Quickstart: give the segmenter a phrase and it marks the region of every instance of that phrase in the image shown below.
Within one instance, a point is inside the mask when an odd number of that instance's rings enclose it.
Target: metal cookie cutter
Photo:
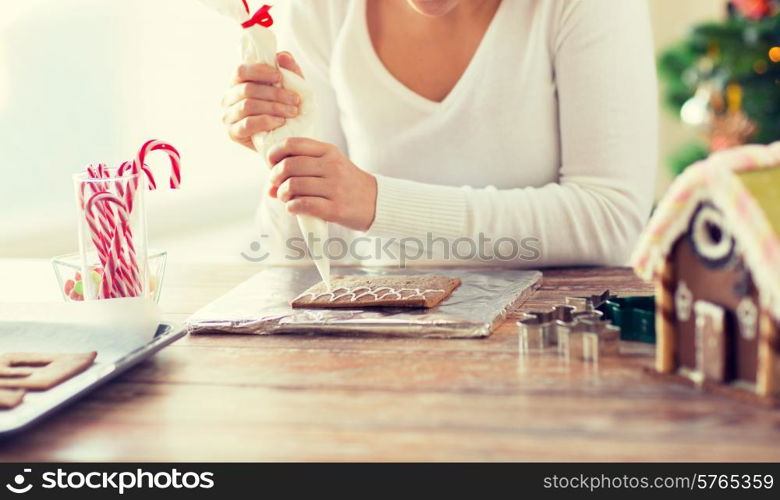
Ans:
[[[574,306],[576,312],[592,312],[597,310],[601,307],[609,300],[616,297],[611,295],[609,290],[607,290],[601,294],[581,297],[566,297],[565,302],[566,305]]]
[[[540,351],[556,343],[557,339],[554,328],[555,322],[557,317],[566,313],[561,311],[556,308],[546,311],[537,311],[526,313],[521,315],[520,319],[517,323],[519,328],[519,352]],[[563,307],[569,308],[566,306],[558,306]]]
[[[566,328],[573,326],[576,322],[583,319],[598,320],[602,318],[602,313],[598,311],[577,311],[573,305],[558,305],[547,311],[534,311],[522,314],[518,322],[519,332],[520,352],[526,352],[543,350],[548,347],[558,345],[561,331],[566,331]]]
[[[582,359],[597,361],[599,356],[617,353],[620,336],[620,329],[603,320],[603,312],[596,310],[612,298],[608,290],[602,294],[586,297],[567,297],[564,303],[546,311],[534,311],[523,314],[517,323],[519,328],[519,352],[524,353],[532,351],[543,351],[548,347],[557,345],[559,353],[569,358],[572,354]]]
[[[620,328],[611,324],[610,320],[602,320],[600,316],[595,316],[591,318],[580,318],[569,324],[560,326],[558,347],[559,353],[568,359],[575,357],[587,361],[598,362],[600,357],[615,355],[619,353]]]

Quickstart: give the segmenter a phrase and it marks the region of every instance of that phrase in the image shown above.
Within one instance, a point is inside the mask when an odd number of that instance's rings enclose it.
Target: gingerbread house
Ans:
[[[780,400],[780,142],[769,146],[746,146],[714,154],[708,159],[690,167],[678,178],[659,205],[632,258],[638,276],[656,283],[657,372],[715,391],[775,404]]]

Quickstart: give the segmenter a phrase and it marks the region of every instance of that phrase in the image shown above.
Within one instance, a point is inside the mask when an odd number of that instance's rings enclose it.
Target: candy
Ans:
[[[155,179],[145,162],[147,155],[153,152],[161,152],[167,155],[171,166],[171,174],[169,184],[172,189],[178,189],[181,183],[180,156],[175,147],[161,141],[151,140],[144,143],[133,160],[122,163],[113,177],[107,165],[89,166],[86,173],[91,182],[83,184],[78,195],[92,243],[101,265],[91,270],[90,277],[98,287],[98,297],[103,299],[140,296],[144,291],[131,226],[131,219],[141,176],[145,175],[150,190],[157,189]],[[79,295],[83,298],[82,276],[78,274],[71,292],[75,294],[75,287],[80,285]],[[127,173],[134,177],[124,177]],[[87,189],[91,189],[91,193],[86,193]]]

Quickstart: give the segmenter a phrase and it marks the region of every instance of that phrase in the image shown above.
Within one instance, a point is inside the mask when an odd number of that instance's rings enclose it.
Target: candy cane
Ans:
[[[113,217],[107,217],[102,211],[98,221],[93,217],[85,217],[93,244],[102,267],[106,269],[108,262],[108,248],[109,242],[105,235],[110,232]],[[92,192],[96,193],[100,191],[98,184],[94,182],[85,182],[80,184],[79,195],[79,206],[84,211],[86,207],[86,196],[87,184],[91,188]],[[89,178],[94,179],[102,177],[104,172],[102,165],[97,167],[93,165],[89,165],[86,170]],[[110,277],[107,277],[101,281],[101,289],[99,293],[101,297],[106,298],[108,289],[106,287],[111,285]]]
[[[93,195],[87,203],[86,210],[87,219],[94,221],[89,223],[90,228],[94,227],[95,212],[96,204],[100,203],[108,205],[113,205],[117,213],[112,233],[107,236],[108,243],[104,248],[105,269],[104,276],[109,275],[113,290],[121,296],[126,296],[139,293],[139,271],[133,246],[128,244],[128,255],[125,259],[122,242],[132,241],[132,234],[129,224],[129,214],[122,199],[109,192],[100,192]],[[105,213],[106,207],[97,209],[98,214]]]
[[[104,235],[111,233],[115,225],[114,214],[110,206],[101,205],[98,220],[102,233],[97,232],[97,228],[93,227],[90,228],[93,234],[100,234],[99,241],[95,244],[107,248],[109,243]],[[100,164],[96,167],[90,165],[87,169],[88,174],[91,179],[109,178],[110,174],[105,164]],[[90,182],[89,184],[93,193],[103,192],[108,190],[107,183]],[[81,205],[83,210],[85,208],[84,201],[84,192],[86,188],[86,183],[81,185]],[[87,224],[95,224],[94,219],[90,219]]]
[[[150,153],[156,151],[161,151],[167,154],[171,163],[172,171],[169,183],[171,189],[179,189],[181,183],[180,160],[180,156],[177,150],[172,145],[156,140],[150,140],[143,144],[133,162],[133,171],[141,170],[145,165],[146,156]],[[152,176],[150,182],[150,190],[157,189]]]
[[[118,277],[118,259],[112,254],[113,248],[113,237],[116,230],[113,217],[108,218],[106,204],[96,205],[99,201],[108,196],[114,196],[104,191],[98,191],[90,197],[85,207],[85,216],[100,260],[104,270],[100,293],[101,298],[112,298],[115,293],[121,294],[124,288]]]
[[[87,167],[87,174],[92,182],[82,184],[79,193],[79,201],[84,213],[93,244],[103,267],[103,278],[100,291],[100,298],[115,298],[141,295],[143,290],[130,221],[141,175],[145,175],[151,191],[157,188],[153,174],[145,162],[148,154],[157,151],[162,151],[168,155],[172,170],[169,184],[172,189],[178,189],[181,183],[180,156],[177,150],[169,144],[154,139],[144,143],[133,160],[121,164],[114,177],[105,164]],[[87,184],[91,186],[92,195],[85,203]],[[136,176],[131,179],[126,178],[128,171]],[[105,182],[95,182],[96,179],[105,179]],[[110,193],[113,184],[115,194]]]

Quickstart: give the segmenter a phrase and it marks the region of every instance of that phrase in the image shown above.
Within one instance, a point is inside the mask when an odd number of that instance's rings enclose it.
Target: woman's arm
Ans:
[[[427,235],[452,239],[465,236],[479,241],[480,232],[493,241],[508,237],[517,241],[536,237],[541,248],[541,259],[533,262],[516,262],[528,266],[576,264],[621,265],[625,263],[650,211],[653,196],[657,157],[657,97],[654,58],[646,2],[638,0],[574,0],[563,4],[550,46],[559,101],[561,156],[560,182],[537,188],[508,189],[436,186],[379,176],[375,219],[368,234],[383,237],[413,237],[426,241]],[[534,168],[528,164],[517,168]]]

